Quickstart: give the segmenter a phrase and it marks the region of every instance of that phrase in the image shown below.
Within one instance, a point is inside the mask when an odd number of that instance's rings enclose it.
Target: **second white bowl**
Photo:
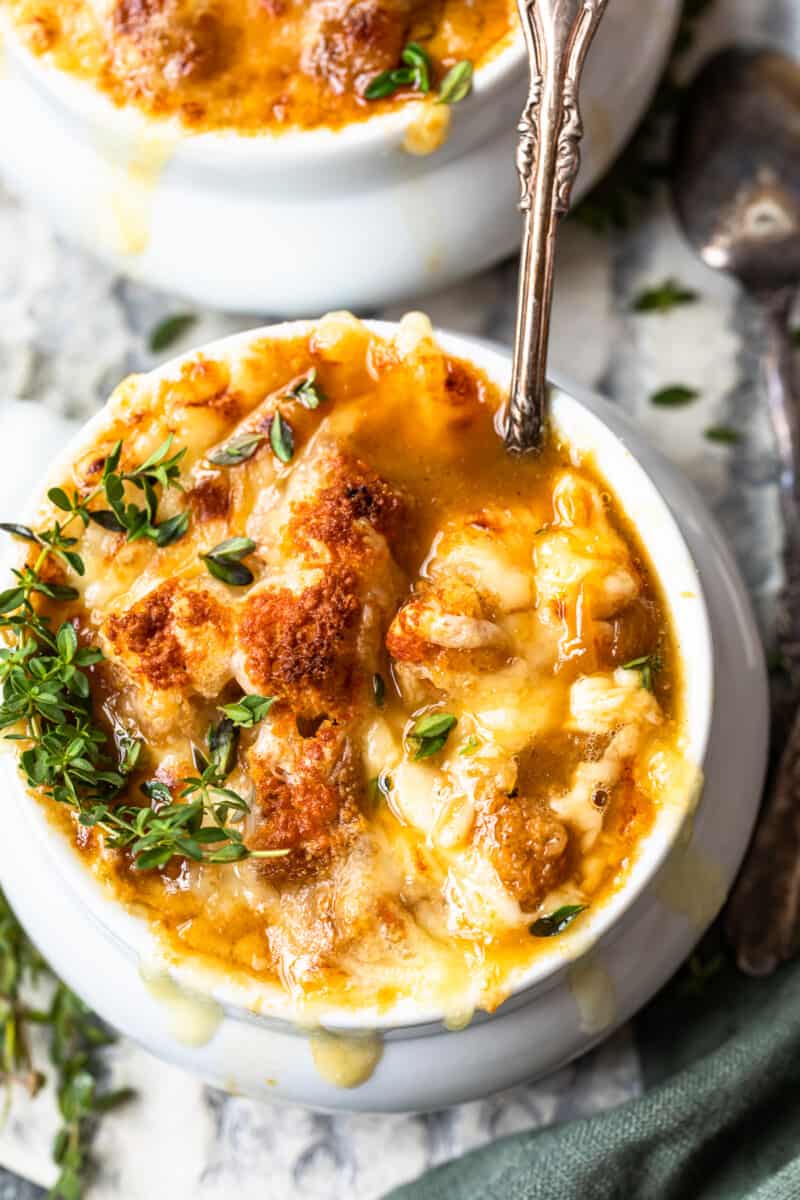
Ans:
[[[187,135],[119,109],[89,87],[30,56],[6,28],[6,72],[0,75],[0,107],[15,118],[0,123],[0,170],[10,186],[46,213],[56,229],[139,280],[215,308],[289,316],[341,307],[363,310],[430,293],[498,261],[517,247],[520,234],[515,157],[518,121],[527,89],[527,64],[520,39],[476,74],[475,93],[455,110],[452,133],[445,147],[427,159],[412,158],[401,146],[414,106],[334,133],[323,131],[266,137],[209,134]],[[585,71],[582,110],[587,132],[579,197],[599,178],[625,143],[655,90],[675,31],[681,0],[617,0],[610,5]]]

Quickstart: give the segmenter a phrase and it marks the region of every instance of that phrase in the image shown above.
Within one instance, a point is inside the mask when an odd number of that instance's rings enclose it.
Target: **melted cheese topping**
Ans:
[[[8,9],[28,47],[65,70],[91,81],[119,105],[134,104],[152,117],[175,117],[193,130],[232,129],[245,133],[292,128],[338,127],[419,98],[408,86],[389,98],[367,102],[363,93],[375,76],[399,66],[403,49],[411,40],[420,43],[432,58],[434,92],[449,68],[465,59],[480,67],[508,43],[516,26],[515,0],[299,0],[69,0],[0,0],[0,7]],[[408,150],[427,154],[446,137],[449,109],[434,105],[431,97],[409,131]]]
[[[166,549],[90,524],[80,539],[86,574],[69,578],[81,599],[51,606],[54,623],[73,618],[82,640],[103,646],[105,661],[92,670],[100,720],[148,744],[127,799],[144,804],[137,784],[155,776],[178,794],[220,705],[250,692],[276,698],[268,717],[243,735],[230,785],[250,801],[243,836],[252,849],[289,851],[285,857],[221,867],[175,860],[162,871],[135,872],[125,854],[105,848],[100,831],[70,827],[87,864],[123,901],[146,913],[173,950],[285,989],[303,1011],[330,1004],[391,1006],[403,997],[456,1015],[501,1001],[515,969],[526,967],[546,943],[530,935],[531,922],[565,904],[597,905],[621,884],[660,803],[682,784],[680,688],[670,630],[648,562],[604,482],[554,437],[540,456],[510,463],[492,425],[502,395],[477,369],[440,351],[424,318],[406,318],[392,342],[373,335],[352,316],[328,316],[307,336],[240,343],[225,356],[195,355],[164,375],[127,379],[113,395],[100,428],[62,484],[89,490],[118,437],[124,439],[122,469],[144,459],[170,434],[188,451],[181,465],[184,491],[167,493],[160,519],[189,508],[189,533]],[[234,437],[267,432],[277,408],[294,432],[295,454],[287,465],[277,459],[266,437],[246,463],[214,467],[208,455]],[[210,576],[199,555],[234,535],[252,538],[252,585],[235,588]],[[442,712],[457,720],[445,744],[423,759],[410,733],[420,716]],[[313,412],[291,393],[312,368],[324,400]],[[626,662],[658,652],[653,692]],[[382,707],[372,693],[376,672],[387,684]]]

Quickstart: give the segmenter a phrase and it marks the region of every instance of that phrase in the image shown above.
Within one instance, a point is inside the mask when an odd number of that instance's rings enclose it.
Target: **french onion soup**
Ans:
[[[4,527],[25,542],[25,562],[0,602],[5,631],[3,725],[14,736],[25,783],[72,840],[85,865],[128,909],[146,916],[168,953],[206,963],[229,978],[274,985],[296,1006],[370,1006],[388,1012],[402,1000],[446,1012],[495,1007],[553,938],[569,939],[623,883],[658,810],[683,777],[682,681],[669,619],[646,553],[607,481],[553,429],[541,454],[510,460],[494,427],[503,394],[481,370],[440,350],[425,317],[409,315],[387,339],[345,313],[271,337],[235,339],[160,372],[123,381],[32,525]]]
[[[195,131],[226,129],[246,133],[293,128],[339,127],[414,100],[427,100],[429,106],[441,105],[440,114],[468,92],[473,70],[487,62],[509,43],[517,24],[515,0],[313,0],[100,0],[0,0],[29,49],[67,71],[91,82],[119,105],[133,104],[152,117],[174,117]]]

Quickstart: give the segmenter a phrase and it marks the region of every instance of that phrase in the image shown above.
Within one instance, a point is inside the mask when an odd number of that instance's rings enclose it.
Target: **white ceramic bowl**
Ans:
[[[122,909],[86,872],[72,848],[23,789],[10,756],[3,756],[5,817],[18,830],[14,846],[0,844],[0,881],[48,960],[104,1017],[157,1053],[186,1065],[216,1084],[319,1106],[390,1110],[424,1109],[475,1097],[550,1069],[581,1051],[628,1016],[669,975],[718,910],[744,851],[758,801],[766,751],[766,698],[763,657],[742,585],[716,530],[691,489],[602,402],[574,387],[561,385],[554,394],[552,416],[574,447],[590,453],[637,525],[663,587],[685,666],[688,755],[706,775],[706,793],[690,826],[691,847],[680,834],[697,798],[691,787],[664,806],[619,892],[589,916],[579,932],[564,935],[515,981],[514,995],[491,1017],[480,1016],[461,1032],[445,1032],[440,1013],[424,1012],[408,1002],[389,1013],[334,1011],[324,1014],[324,1027],[344,1033],[378,1031],[384,1040],[381,1059],[372,1077],[354,1092],[334,1088],[315,1072],[308,1033],[293,1027],[284,994],[255,984],[245,988],[188,961],[170,970],[181,989],[166,1007],[142,982],[138,966],[153,962],[158,950],[146,922]],[[444,350],[476,362],[502,387],[508,386],[509,357],[473,340],[441,334]],[[188,994],[213,995],[213,1019],[205,1025],[206,1044],[185,1046],[186,1031],[174,1025],[174,1008]],[[288,325],[241,335],[206,349],[235,356],[255,336],[289,337],[302,327]],[[105,416],[101,412],[64,453],[69,460]],[[713,645],[705,596],[722,642]],[[434,1046],[440,1066],[433,1076],[426,1066]],[[181,359],[160,368],[159,375],[171,377]],[[209,1018],[209,1001],[199,1001],[200,1022]]]
[[[452,133],[446,145],[431,158],[413,158],[401,147],[415,105],[343,129],[254,137],[219,134],[188,135],[171,125],[156,125],[132,109],[118,109],[88,85],[54,69],[23,49],[5,19],[6,71],[0,74],[0,110],[14,117],[0,122],[0,169],[10,186],[48,214],[55,227],[136,278],[219,309],[292,315],[346,306],[361,310],[435,290],[507,256],[519,242],[515,161],[516,127],[525,97],[527,69],[521,38],[477,73],[474,94],[455,109]],[[613,0],[588,62],[582,105],[587,132],[579,195],[599,177],[627,139],[653,93],[673,37],[681,0]]]

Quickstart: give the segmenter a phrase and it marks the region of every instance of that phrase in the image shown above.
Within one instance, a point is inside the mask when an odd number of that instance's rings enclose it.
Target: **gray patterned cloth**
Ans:
[[[696,482],[727,530],[765,624],[777,581],[779,535],[775,470],[769,427],[759,392],[758,355],[764,335],[756,314],[733,284],[704,270],[679,238],[663,197],[630,230],[599,238],[572,221],[565,229],[560,247],[552,356],[555,366],[583,383],[598,387],[623,406]],[[371,1200],[424,1169],[504,1134],[591,1113],[636,1094],[639,1084],[638,1064],[630,1036],[624,1031],[587,1058],[543,1082],[512,1090],[489,1100],[421,1117],[322,1116],[287,1106],[263,1105],[214,1093],[124,1042],[109,1052],[108,1068],[114,1082],[131,1082],[139,1089],[140,1102],[104,1122],[96,1147],[100,1170],[89,1199],[153,1200],[152,1163],[158,1162],[161,1194],[184,1200],[274,1200]],[[18,490],[36,478],[42,454],[58,445],[76,420],[95,410],[122,375],[154,365],[146,347],[148,333],[163,316],[186,309],[180,300],[121,279],[84,254],[56,240],[38,218],[0,190],[0,437],[7,452],[22,430],[36,429],[37,459],[18,466]],[[512,334],[516,286],[516,267],[511,262],[424,303],[437,325],[508,342]],[[800,50],[800,4],[795,0],[719,0],[704,27],[698,54],[731,40],[768,40]],[[49,1097],[16,1108],[0,1140],[0,1163],[13,1164],[44,1184],[50,1180],[48,1145],[55,1118]],[[630,302],[640,289],[674,277],[700,293],[700,302],[659,317],[633,315]],[[263,322],[265,314],[240,319],[203,311],[189,338],[198,343]],[[683,382],[701,393],[698,402],[679,411],[654,408],[648,399],[659,387]],[[41,1190],[0,1169],[0,1200],[32,1200]],[[702,435],[708,425],[729,424],[744,435],[735,447],[714,446]]]

